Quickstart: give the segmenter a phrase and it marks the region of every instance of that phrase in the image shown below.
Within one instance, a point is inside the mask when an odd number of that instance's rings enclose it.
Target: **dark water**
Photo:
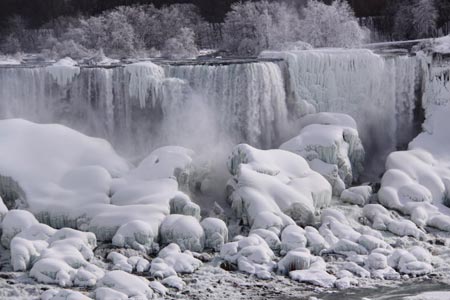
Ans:
[[[368,289],[351,289],[334,293],[326,293],[317,295],[317,298],[325,300],[358,300],[362,299],[379,300],[400,300],[410,296],[414,296],[425,292],[446,291],[450,291],[450,285],[447,284],[429,281],[424,281],[420,282],[411,282],[388,287],[386,286],[380,286]],[[450,298],[442,299],[443,300],[450,300]]]

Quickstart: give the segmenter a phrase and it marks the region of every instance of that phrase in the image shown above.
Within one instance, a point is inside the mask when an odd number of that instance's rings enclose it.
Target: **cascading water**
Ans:
[[[151,148],[167,144],[181,143],[183,138],[195,139],[195,132],[200,132],[198,138],[219,140],[228,139],[232,143],[246,142],[259,147],[267,147],[276,146],[280,141],[276,139],[283,133],[283,127],[287,117],[287,109],[285,103],[284,85],[280,70],[276,64],[268,62],[224,65],[162,67],[149,62],[140,62],[123,67],[107,68],[80,68],[72,66],[58,66],[30,68],[0,68],[0,118],[19,117],[38,122],[55,122],[67,125],[87,134],[105,138],[113,142],[123,154],[134,155],[147,153]]]
[[[264,52],[261,57],[270,58],[283,58],[282,66],[289,79],[287,86],[290,106],[300,115],[309,113],[312,109],[319,112],[339,112],[348,114],[356,120],[361,137],[366,150],[367,164],[366,168],[373,172],[370,177],[379,175],[384,169],[383,163],[386,156],[402,143],[408,142],[413,135],[412,122],[415,99],[417,61],[414,57],[402,56],[383,57],[365,49],[344,50],[340,49],[320,49],[313,50],[290,52]]]
[[[258,63],[223,65],[166,66],[168,76],[185,79],[197,93],[202,95],[217,114],[219,126],[223,126],[227,133],[236,138],[233,142],[245,142],[265,148],[272,147],[280,143],[279,139],[285,128],[288,115],[283,80],[281,72],[277,65],[271,62],[262,62]]]
[[[424,93],[424,102],[427,98],[440,99],[434,94],[445,92],[445,68],[438,74],[435,68],[431,71],[427,69],[425,59],[412,56],[378,55],[369,50],[361,49],[348,50],[330,49],[320,49],[292,52],[264,52],[261,57],[277,60],[269,61],[228,63],[210,62],[196,65],[166,64],[157,65],[150,62],[142,62],[116,67],[82,67],[59,65],[36,67],[0,67],[0,118],[20,117],[38,122],[55,122],[67,125],[87,134],[108,139],[124,154],[130,156],[141,155],[158,146],[176,144],[197,148],[205,147],[205,140],[212,145],[246,143],[262,148],[276,148],[288,138],[298,133],[293,120],[314,110],[347,113],[356,120],[368,156],[367,169],[372,170],[371,179],[383,171],[383,162],[387,154],[399,147],[404,147],[417,132],[414,122],[415,105],[419,94]]]

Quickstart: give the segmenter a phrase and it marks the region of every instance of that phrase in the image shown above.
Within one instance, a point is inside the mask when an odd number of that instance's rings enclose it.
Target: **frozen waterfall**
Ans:
[[[158,146],[170,144],[179,144],[193,148],[205,147],[204,140],[213,145],[224,143],[233,144],[244,142],[260,148],[274,148],[297,133],[295,119],[313,111],[347,113],[355,119],[369,159],[367,165],[375,177],[382,172],[386,155],[397,148],[405,146],[417,132],[416,115],[423,97],[438,90],[446,76],[445,70],[434,76],[426,75],[424,58],[414,56],[380,55],[365,49],[344,50],[336,49],[319,49],[291,52],[263,52],[261,61],[215,62],[204,62],[196,64],[139,62],[122,66],[107,67],[75,66],[4,66],[0,68],[0,118],[20,117],[37,122],[54,122],[64,124],[90,135],[108,139],[123,153],[130,156],[143,154]]]
[[[415,133],[413,123],[419,65],[416,57],[402,56],[382,56],[366,49],[319,49],[313,50],[290,52],[262,52],[262,58],[283,58],[282,67],[287,78],[287,88],[288,102],[292,110],[299,116],[303,115],[312,111],[323,112],[336,112],[349,114],[356,120],[367,154],[369,170],[380,174],[384,168],[383,161],[388,154],[411,140]]]

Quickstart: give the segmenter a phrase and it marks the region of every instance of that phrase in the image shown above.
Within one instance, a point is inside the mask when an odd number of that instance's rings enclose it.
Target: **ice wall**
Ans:
[[[349,114],[356,120],[361,137],[366,150],[368,161],[368,168],[373,171],[375,176],[383,171],[383,162],[386,156],[398,146],[408,142],[414,135],[413,121],[416,96],[418,62],[416,58],[405,56],[380,56],[369,50],[363,49],[346,50],[342,49],[320,49],[313,50],[290,52],[264,52],[261,57],[270,58],[283,58],[282,66],[287,78],[287,88],[288,102],[292,110],[300,116],[314,110],[318,112],[337,112]]]

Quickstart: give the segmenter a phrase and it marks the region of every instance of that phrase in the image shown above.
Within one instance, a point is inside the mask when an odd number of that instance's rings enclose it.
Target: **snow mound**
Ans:
[[[41,219],[45,218],[55,220],[47,223],[57,223],[61,218],[60,214],[67,214],[71,211],[78,211],[80,207],[108,202],[108,195],[112,176],[117,176],[127,171],[128,167],[127,163],[115,153],[113,149],[106,141],[89,137],[61,125],[41,125],[18,119],[0,120],[0,134],[2,138],[0,145],[0,155],[2,159],[0,163],[0,174],[5,177],[9,177],[16,181],[25,194],[22,205]]]
[[[428,116],[424,124],[424,132],[418,135],[409,145],[407,151],[400,151],[391,153],[386,162],[387,171],[383,176],[378,197],[380,202],[386,207],[400,211],[411,216],[411,220],[419,227],[430,226],[445,231],[450,231],[450,195],[450,157],[447,153],[450,149],[450,136],[447,129],[448,119],[450,112],[450,106],[446,105],[427,109]]]
[[[369,186],[358,186],[356,187],[352,187],[343,191],[340,196],[341,201],[345,203],[348,203],[356,205],[363,206],[366,204],[368,204],[369,200],[372,195],[372,188]]]
[[[303,282],[311,284],[322,287],[329,288],[333,287],[336,281],[336,277],[327,273],[324,267],[324,263],[322,259],[318,257],[316,262],[312,263],[309,269],[290,271],[289,275],[291,279],[296,281]]]
[[[119,270],[130,273],[134,271],[140,273],[148,271],[150,267],[150,262],[144,258],[139,256],[135,256],[127,257],[120,253],[116,252],[110,252],[107,256],[107,260],[111,261],[113,265],[112,270]]]
[[[345,186],[349,186],[352,182],[357,181],[363,170],[365,152],[358,134],[355,121],[348,115],[333,113],[319,113],[307,115],[300,119],[301,130],[299,135],[281,145],[280,149],[290,151],[304,157],[309,163],[311,168],[324,176],[330,183],[333,187],[333,194],[339,196]]]
[[[9,248],[11,240],[18,234],[24,230],[30,227],[39,223],[33,215],[27,211],[21,210],[12,210],[6,213],[1,224],[2,232],[1,243],[5,248]]]
[[[274,228],[280,232],[287,225],[294,224],[293,220],[301,224],[307,224],[312,222],[315,214],[319,213],[322,208],[328,206],[331,200],[331,186],[321,175],[311,169],[303,158],[287,151],[279,150],[259,150],[242,143],[234,148],[227,164],[229,170],[233,177],[228,184],[228,190],[230,191],[229,200],[236,214],[244,223],[255,229],[260,228],[265,229]]]
[[[171,243],[175,243],[179,245],[182,250],[190,250],[200,252],[203,250],[205,241],[205,234],[203,229],[197,219],[191,216],[187,216],[174,214],[166,217],[162,223],[160,229],[160,236],[162,245],[166,245]]]
[[[153,299],[153,290],[149,286],[149,282],[147,279],[129,274],[125,272],[119,270],[115,270],[109,272],[98,282],[96,292],[96,299],[99,300],[120,299],[122,298],[121,294],[124,294],[127,298],[140,299]],[[116,293],[112,292],[113,289]],[[108,288],[110,289],[103,289]]]
[[[253,274],[262,279],[267,279],[271,278],[271,272],[277,264],[272,260],[276,257],[263,238],[256,234],[251,234],[247,237],[243,237],[238,241],[228,243],[222,246],[220,253],[220,257],[229,262],[237,266],[240,271],[250,274]]]
[[[209,249],[213,249],[215,251],[219,251],[223,244],[228,242],[228,229],[224,221],[221,220],[221,219],[209,217],[211,218],[206,218],[200,222],[201,225],[205,234],[205,248]]]
[[[151,264],[150,273],[155,277],[160,277],[164,278],[170,276],[178,274],[192,273],[202,265],[201,261],[193,257],[192,253],[190,251],[186,251],[182,252],[181,248],[176,244],[172,243],[167,246],[160,251],[158,255],[158,258],[153,260]],[[172,270],[176,272],[173,274]]]
[[[93,300],[79,292],[70,290],[61,290],[51,289],[42,293],[40,297],[40,300]]]

